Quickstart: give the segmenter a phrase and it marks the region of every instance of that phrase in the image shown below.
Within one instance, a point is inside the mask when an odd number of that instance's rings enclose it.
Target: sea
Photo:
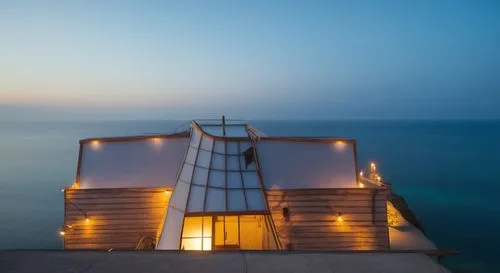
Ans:
[[[427,236],[435,242],[438,247],[458,250],[461,254],[444,258],[443,263],[454,272],[500,272],[500,180],[500,121],[480,120],[449,121],[423,120],[317,120],[299,121],[258,120],[249,122],[265,134],[275,136],[343,137],[357,139],[359,166],[364,167],[371,161],[376,162],[384,179],[391,184],[396,193],[402,195],[424,226]],[[63,220],[63,196],[61,189],[72,184],[75,178],[79,138],[136,135],[171,132],[188,121],[142,121],[86,121],[0,122],[0,249],[39,249],[50,250],[63,248],[58,232]]]

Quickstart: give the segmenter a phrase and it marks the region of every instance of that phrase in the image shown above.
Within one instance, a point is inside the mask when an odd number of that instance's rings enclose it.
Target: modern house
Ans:
[[[267,136],[244,122],[223,120],[194,120],[185,130],[165,135],[85,139],[80,141],[80,147],[76,180],[73,186],[64,190],[65,208],[64,224],[61,231],[65,249],[142,249],[175,250],[357,250],[428,249],[436,248],[419,230],[391,202],[393,196],[389,186],[379,178],[372,164],[370,175],[363,175],[358,168],[355,140],[331,138],[279,137]],[[410,228],[394,230],[390,226],[403,224]],[[407,245],[408,238],[414,241]]]

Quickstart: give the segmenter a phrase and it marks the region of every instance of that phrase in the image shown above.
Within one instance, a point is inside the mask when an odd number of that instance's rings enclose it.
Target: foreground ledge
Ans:
[[[449,272],[432,257],[437,255],[405,251],[361,252],[348,251],[344,252],[256,252],[248,251],[226,252],[193,252],[161,251],[141,252],[113,251],[109,252],[101,251],[0,251],[0,272],[84,272],[88,273],[97,272],[178,272],[203,273],[216,272],[246,273],[259,272],[314,272],[345,273],[383,272],[387,273],[398,272],[421,272],[438,273]]]

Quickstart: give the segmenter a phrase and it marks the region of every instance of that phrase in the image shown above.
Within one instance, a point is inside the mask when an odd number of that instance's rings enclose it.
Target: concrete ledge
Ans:
[[[425,254],[413,253],[325,253],[249,252],[238,252],[208,253],[198,252],[194,253],[178,252],[110,252],[88,251],[1,251],[0,256],[0,272],[4,273],[45,272],[83,272],[87,273],[116,272],[126,273],[131,272],[142,272],[147,273],[162,272],[197,273],[224,272],[233,273],[282,272],[333,273],[398,272],[421,273],[419,272],[437,273],[450,272]]]

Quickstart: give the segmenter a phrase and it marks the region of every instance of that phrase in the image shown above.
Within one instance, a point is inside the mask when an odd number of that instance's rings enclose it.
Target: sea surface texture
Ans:
[[[444,258],[445,265],[458,272],[500,272],[500,263],[497,258],[500,244],[500,180],[498,175],[500,168],[500,121],[412,121],[346,120],[342,121],[251,121],[252,125],[268,135],[281,136],[343,137],[356,139],[358,144],[358,158],[360,166],[366,166],[371,159],[377,162],[385,180],[392,184],[395,191],[404,197],[422,222],[429,237],[441,248],[454,248],[460,251],[460,256]],[[123,121],[79,122],[0,122],[0,249],[60,249],[62,244],[57,232],[63,221],[63,195],[60,189],[71,184],[75,177],[79,139],[90,137],[133,135],[168,132],[187,122],[183,121]]]

